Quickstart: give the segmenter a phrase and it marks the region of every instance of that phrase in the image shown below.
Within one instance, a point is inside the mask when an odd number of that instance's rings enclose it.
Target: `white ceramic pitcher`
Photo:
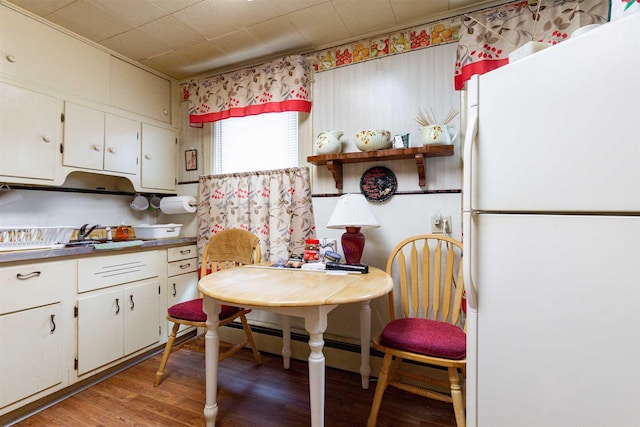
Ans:
[[[449,125],[433,124],[435,125],[425,126],[419,128],[422,135],[423,145],[436,144],[452,144],[455,139],[458,135],[458,129],[453,125]]]
[[[343,131],[337,130],[333,130],[331,131],[321,132],[318,136],[315,143],[316,150],[317,154],[336,154],[341,152],[342,146],[340,139],[343,135]]]

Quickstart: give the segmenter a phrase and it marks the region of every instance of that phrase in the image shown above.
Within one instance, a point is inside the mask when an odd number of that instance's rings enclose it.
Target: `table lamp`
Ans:
[[[346,262],[351,264],[355,264],[359,263],[363,252],[365,241],[365,236],[360,232],[361,228],[377,228],[380,226],[377,221],[372,212],[365,197],[361,194],[346,194],[341,196],[327,224],[327,228],[337,229],[346,228],[346,232],[341,236],[341,242]]]

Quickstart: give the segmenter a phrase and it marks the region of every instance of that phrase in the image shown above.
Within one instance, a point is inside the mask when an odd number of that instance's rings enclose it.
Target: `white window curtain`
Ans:
[[[250,231],[259,237],[263,260],[277,261],[279,259],[287,259],[290,253],[303,254],[306,238],[315,237],[315,229],[308,167],[275,170],[219,175],[202,176],[199,180],[199,203],[197,211],[197,222],[198,226],[197,243],[200,256],[208,240],[211,235],[229,228],[240,228]]]

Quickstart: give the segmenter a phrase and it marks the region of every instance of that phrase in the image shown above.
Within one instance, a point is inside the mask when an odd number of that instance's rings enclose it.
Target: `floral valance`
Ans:
[[[568,38],[574,31],[582,26],[592,24],[601,24],[607,22],[609,13],[609,1],[595,0],[530,0],[514,2],[462,16],[462,26],[459,32],[459,41],[455,69],[455,89],[459,91],[473,74],[482,74],[507,64],[509,54],[529,41],[534,41],[555,44]]]
[[[300,55],[290,56],[254,67],[206,78],[189,81],[187,85],[189,104],[190,123],[194,124],[212,122],[231,117],[242,117],[264,113],[290,111],[310,112],[311,108],[310,69],[306,59]]]

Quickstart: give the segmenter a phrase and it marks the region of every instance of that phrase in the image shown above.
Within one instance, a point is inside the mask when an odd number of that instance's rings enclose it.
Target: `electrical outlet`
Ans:
[[[431,234],[438,234],[451,233],[451,216],[443,216],[438,214],[434,214],[431,218]],[[446,223],[446,231],[444,227]]]

